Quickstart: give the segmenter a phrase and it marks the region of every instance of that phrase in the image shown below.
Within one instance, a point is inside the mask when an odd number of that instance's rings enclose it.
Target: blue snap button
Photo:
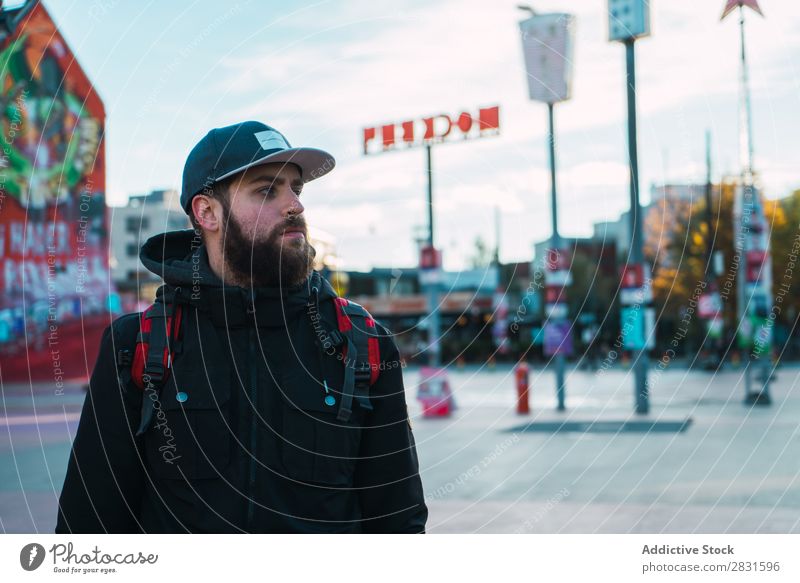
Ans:
[[[176,395],[176,399],[177,401],[182,403],[187,401],[188,399],[188,395],[184,392],[178,392]]]
[[[335,405],[336,401],[335,397],[331,396],[333,395],[329,395],[325,397],[324,402],[327,406],[331,406]]]

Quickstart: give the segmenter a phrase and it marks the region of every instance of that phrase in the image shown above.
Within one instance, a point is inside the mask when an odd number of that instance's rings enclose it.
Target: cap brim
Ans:
[[[218,177],[215,181],[219,181],[256,166],[273,163],[293,163],[301,169],[301,177],[305,183],[325,175],[335,167],[335,160],[331,154],[319,149],[302,147],[300,148],[290,148],[273,153],[249,163]]]

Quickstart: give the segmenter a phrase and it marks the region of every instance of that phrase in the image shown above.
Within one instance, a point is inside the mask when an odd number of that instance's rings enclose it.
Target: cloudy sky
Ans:
[[[104,100],[107,112],[108,202],[123,205],[129,195],[167,187],[179,188],[183,163],[189,150],[210,128],[255,118],[281,129],[293,144],[321,147],[337,156],[337,169],[307,186],[303,195],[309,222],[335,235],[346,268],[403,267],[415,264],[414,227],[426,224],[424,149],[363,157],[360,144],[362,127],[445,112],[453,115],[498,103],[501,108],[501,136],[433,147],[437,244],[444,248],[445,268],[459,269],[472,254],[476,235],[494,244],[493,212],[500,207],[502,261],[530,260],[533,242],[549,236],[549,176],[546,143],[546,106],[528,100],[517,22],[526,16],[516,8],[519,0],[366,0],[303,2],[260,1],[124,2],[116,0],[44,0]],[[637,43],[637,61],[641,178],[645,201],[651,184],[705,179],[704,133],[712,130],[715,175],[737,171],[738,25],[735,16],[719,23],[725,0],[653,0],[653,35]],[[626,152],[624,47],[606,40],[605,0],[535,0],[538,11],[570,11],[578,17],[573,100],[556,107],[561,227],[564,235],[589,235],[593,222],[614,218],[628,206]],[[794,0],[759,0],[766,18],[748,13],[748,45],[753,95],[756,163],[767,197],[781,197],[800,186],[800,78],[800,4]]]

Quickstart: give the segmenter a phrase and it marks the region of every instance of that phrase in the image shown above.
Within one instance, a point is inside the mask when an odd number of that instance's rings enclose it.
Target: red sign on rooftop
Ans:
[[[363,150],[366,155],[448,141],[484,137],[499,134],[499,106],[478,109],[477,116],[465,111],[454,117],[445,114],[441,114],[414,120],[405,121],[364,128],[363,133]]]

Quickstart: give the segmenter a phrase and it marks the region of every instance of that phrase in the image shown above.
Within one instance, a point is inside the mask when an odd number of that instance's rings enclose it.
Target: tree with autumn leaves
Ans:
[[[712,191],[712,221],[708,224],[705,199],[687,200],[666,198],[655,201],[648,208],[644,223],[645,243],[645,254],[652,267],[654,300],[659,323],[658,340],[667,341],[675,325],[685,314],[691,299],[704,291],[704,281],[716,281],[723,297],[723,315],[726,334],[730,335],[736,328],[737,269],[744,269],[745,262],[743,256],[737,263],[734,247],[735,232],[733,218],[734,199],[736,188],[736,181],[723,181],[722,185],[715,185]],[[780,352],[800,312],[800,267],[787,274],[787,264],[792,253],[796,253],[800,242],[800,189],[780,200],[766,200],[764,204],[765,216],[770,229],[774,296],[779,285],[786,283],[780,311],[777,315],[774,341]],[[695,313],[690,329],[690,348],[698,348],[705,334],[704,326]],[[715,274],[707,253],[709,238],[713,243],[714,251],[721,252],[724,260],[722,274]]]

